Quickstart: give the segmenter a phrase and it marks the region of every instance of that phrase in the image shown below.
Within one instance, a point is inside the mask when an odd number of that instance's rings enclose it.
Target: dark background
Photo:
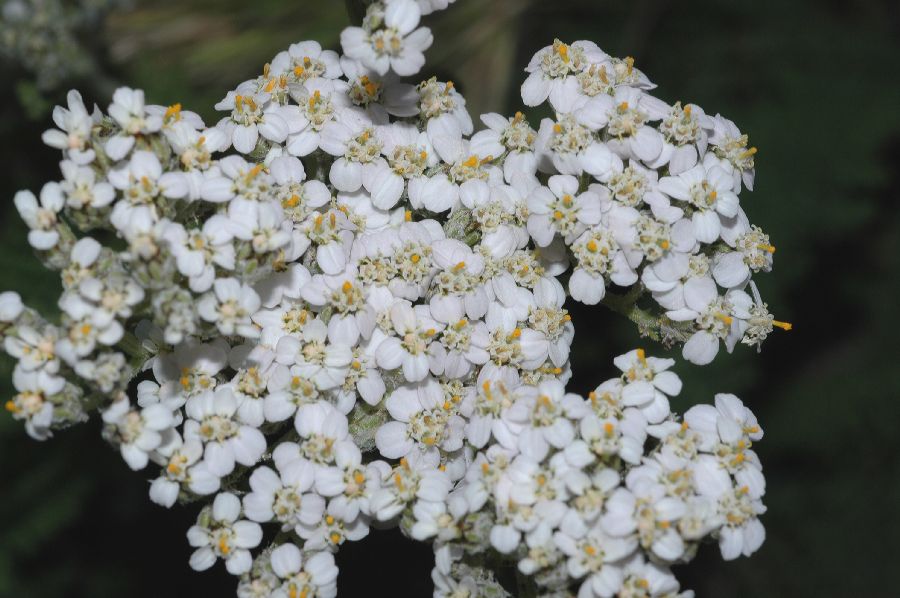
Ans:
[[[778,318],[795,324],[792,333],[775,332],[760,355],[744,346],[703,369],[679,362],[686,389],[673,406],[681,412],[695,402],[710,402],[714,392],[735,392],[757,413],[767,435],[757,446],[768,481],[767,542],[754,557],[724,564],[715,546],[704,546],[695,562],[677,572],[699,598],[731,596],[889,596],[899,561],[900,507],[900,377],[896,344],[900,241],[900,49],[898,11],[893,1],[780,0],[734,1],[459,0],[449,11],[426,18],[437,40],[427,55],[432,73],[454,80],[475,115],[486,111],[515,112],[526,60],[554,38],[593,40],[614,56],[630,55],[658,86],[662,99],[690,101],[735,120],[758,148],[756,192],[742,194],[742,205],[778,246],[773,273],[756,277],[764,297]],[[180,103],[215,123],[212,104],[291,42],[313,38],[332,48],[348,19],[342,3],[305,0],[138,0],[83,28],[76,37],[95,64],[58,87],[36,88],[33,74],[8,59],[0,68],[4,91],[0,105],[0,289],[17,289],[29,304],[53,315],[59,282],[31,254],[11,200],[15,191],[59,178],[56,152],[41,145],[39,134],[50,125],[49,109],[72,85],[105,108],[115,83],[145,88],[150,103]],[[132,597],[233,595],[234,580],[220,566],[200,575],[189,570],[185,531],[195,517],[195,508],[160,509],[146,499],[148,472],[133,473],[100,438],[97,421],[60,433],[44,444],[29,440],[19,423],[0,414],[0,597]],[[341,595],[430,596],[431,552],[392,533],[379,532],[341,552]],[[574,387],[583,393],[613,373],[611,357],[636,346],[663,354],[612,313],[572,305],[577,332],[573,353]],[[0,396],[11,396],[10,359],[0,359]]]

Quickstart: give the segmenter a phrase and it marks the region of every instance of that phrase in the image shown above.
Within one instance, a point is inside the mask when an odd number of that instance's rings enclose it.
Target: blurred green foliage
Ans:
[[[679,364],[686,391],[675,404],[680,411],[718,391],[736,392],[757,412],[767,434],[758,447],[768,479],[767,543],[755,557],[723,564],[712,545],[679,575],[699,596],[888,596],[900,554],[894,539],[900,531],[900,379],[896,339],[900,272],[900,16],[893,1],[784,0],[676,2],[645,0],[623,3],[588,0],[460,0],[451,9],[427,20],[437,40],[428,54],[432,73],[455,80],[474,113],[517,110],[522,68],[534,51],[554,39],[591,39],[616,56],[634,55],[667,101],[690,101],[734,119],[759,149],[757,191],[742,198],[746,210],[777,244],[775,272],[760,278],[761,292],[778,318],[794,322],[794,332],[771,337],[761,355],[742,347],[705,368]],[[147,501],[145,474],[133,474],[101,440],[97,422],[59,433],[48,443],[34,443],[8,416],[0,418],[0,596],[174,596],[231,594],[234,582],[220,569],[201,575],[189,571],[184,533],[195,515],[192,509],[161,510]],[[99,36],[107,48],[102,77],[145,88],[151,103],[179,102],[215,123],[212,104],[293,40],[316,39],[333,48],[347,17],[343,3],[276,0],[146,0],[111,16]],[[5,287],[19,290],[28,303],[52,314],[59,283],[31,256],[10,199],[15,191],[58,177],[55,152],[41,146],[38,134],[49,125],[49,114],[23,95],[6,94],[0,109],[3,175],[0,179],[0,265]],[[427,595],[430,554],[393,535],[376,534],[341,554],[343,595],[354,595],[354,579],[380,587],[387,553],[393,578],[410,564],[409,582],[390,580],[408,596]],[[643,343],[628,323],[604,312],[572,306],[578,332],[573,353],[576,390],[585,391],[610,372],[612,356]],[[28,79],[12,64],[0,71],[8,85],[27,89]],[[77,81],[88,97],[106,106],[108,88]],[[0,360],[0,395],[11,395],[9,359]]]

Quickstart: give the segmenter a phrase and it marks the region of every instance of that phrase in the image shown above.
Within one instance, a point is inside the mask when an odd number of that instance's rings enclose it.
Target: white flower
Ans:
[[[402,368],[404,378],[409,382],[417,382],[425,379],[430,369],[441,371],[436,364],[430,364],[429,346],[435,339],[444,326],[432,318],[427,306],[419,306],[415,308],[404,302],[398,302],[390,309],[390,319],[393,331],[398,336],[389,336],[382,341],[376,352],[376,360],[379,366],[387,370]]]
[[[572,465],[580,467],[598,457],[602,459],[616,454],[628,463],[638,464],[643,454],[643,447],[647,434],[647,422],[642,413],[635,408],[623,410],[621,417],[600,417],[594,414],[587,415],[580,421],[579,432],[583,442],[579,440],[565,448],[566,458]]]
[[[287,51],[279,52],[273,59],[270,64],[269,78],[266,79],[266,87],[275,85],[270,83],[274,77],[283,74],[300,83],[313,78],[320,77],[331,79],[339,78],[342,74],[341,64],[337,53],[331,50],[323,50],[320,44],[315,41],[303,41],[303,42],[291,44]]]
[[[503,415],[504,419],[520,426],[518,449],[525,455],[538,462],[542,461],[547,455],[551,446],[558,450],[563,449],[572,442],[575,436],[575,428],[568,414],[577,412],[582,403],[581,399],[574,395],[566,395],[563,385],[555,380],[548,380],[535,387],[523,389],[524,396],[516,401]]]
[[[296,106],[281,106],[276,102],[269,102],[269,93],[254,93],[242,85],[236,91],[228,92],[225,98],[214,107],[218,110],[231,110],[231,115],[220,120],[216,127],[223,132],[237,151],[247,155],[255,149],[260,137],[276,143],[283,143],[290,133],[297,132],[308,123]]]
[[[581,123],[572,115],[560,115],[557,120],[543,119],[539,128],[535,146],[539,161],[538,166],[541,170],[550,172],[554,169],[561,174],[579,176],[584,172],[594,175],[602,180],[608,177],[618,167],[618,163],[621,159],[612,152],[607,145],[599,141],[592,130]]]
[[[224,559],[227,571],[233,575],[240,575],[249,571],[253,561],[248,549],[256,547],[262,539],[262,528],[256,523],[239,519],[241,512],[240,500],[232,493],[219,493],[211,506],[203,510],[198,518],[198,523],[188,530],[187,535],[190,545],[196,549],[190,557],[190,566],[197,571],[203,571],[213,566],[218,558]]]
[[[759,460],[755,453],[750,449],[753,442],[763,439],[763,432],[754,415],[734,394],[716,394],[715,399],[715,407],[708,405],[696,405],[685,413],[684,420],[692,431],[700,435],[699,449],[714,453],[724,468],[737,475],[746,469],[760,469]],[[754,471],[748,471],[742,481],[750,484],[756,493],[761,495],[764,490],[764,480]]]
[[[351,346],[340,339],[330,339],[326,325],[317,318],[305,325],[299,336],[284,336],[278,342],[276,349],[276,360],[283,365],[295,365],[295,374],[314,383],[319,390],[328,390],[341,385],[345,380],[353,357]]]
[[[578,122],[592,130],[604,129],[609,137],[608,146],[611,151],[623,159],[634,158],[649,164],[659,159],[664,149],[664,138],[662,134],[647,123],[664,118],[669,113],[669,107],[663,102],[638,89],[623,86],[616,88],[614,95],[601,94],[591,99],[576,112],[575,117]]]
[[[94,324],[102,328],[108,326],[114,319],[127,320],[133,314],[133,307],[140,303],[145,297],[144,289],[132,278],[123,272],[111,272],[101,279],[90,277],[83,279],[78,286],[78,291],[83,298],[95,304],[91,319]]]
[[[401,117],[409,117],[417,115],[419,111],[414,85],[398,82],[398,77],[389,73],[382,75],[364,65],[359,61],[343,55],[340,60],[342,69],[350,84],[349,95],[351,102],[355,105],[366,110],[373,122],[384,123],[388,121],[390,115]]]
[[[29,244],[36,249],[46,252],[56,246],[59,240],[59,233],[57,229],[57,216],[64,206],[64,196],[61,186],[57,183],[46,183],[40,193],[40,203],[31,191],[18,191],[14,198],[14,202],[21,217],[29,228],[28,239]]]
[[[427,121],[426,126],[427,136],[444,161],[449,163],[460,157],[455,149],[462,141],[462,135],[470,135],[474,129],[472,120],[466,109],[466,102],[463,96],[457,92],[452,81],[440,82],[434,76],[416,86],[419,102],[419,116]],[[471,153],[466,152],[462,159],[467,158]],[[489,154],[479,156],[483,158]]]
[[[376,460],[364,465],[362,461],[362,453],[355,444],[348,442],[339,444],[335,452],[335,466],[319,466],[315,473],[315,488],[318,493],[330,499],[329,507],[339,518],[346,522],[352,522],[361,514],[370,516],[369,497],[374,490],[380,488],[382,481],[390,471],[390,467],[384,461]]]
[[[425,168],[437,164],[437,157],[426,134],[407,124],[392,124],[384,127],[379,130],[383,154],[387,161],[372,161],[363,168],[362,182],[366,190],[371,194],[373,203],[379,209],[389,209],[395,206],[403,194],[407,182],[417,181],[424,178]]]
[[[718,114],[713,119],[713,131],[709,138],[709,143],[715,153],[733,165],[735,175],[739,175],[745,186],[752,191],[755,177],[755,161],[754,157],[757,152],[757,147],[747,147],[749,143],[747,134],[742,134],[734,122]]]
[[[674,372],[668,371],[676,362],[671,359],[664,359],[646,356],[644,350],[638,349],[617,357],[613,362],[623,373],[624,386],[621,391],[622,406],[639,408],[650,424],[659,424],[670,414],[668,397],[675,397],[681,392],[682,382]]]
[[[50,426],[53,422],[54,405],[51,401],[52,396],[63,390],[65,382],[62,378],[48,376],[42,372],[26,372],[16,367],[13,372],[13,386],[19,393],[5,403],[5,409],[17,420],[24,420],[25,429],[29,436],[37,440],[45,440],[51,436]]]
[[[438,449],[449,452],[459,449],[462,445],[464,420],[453,412],[452,402],[445,400],[439,384],[433,378],[428,378],[416,385],[404,385],[392,392],[385,402],[388,412],[395,421],[384,424],[376,433],[376,445],[383,456],[392,459],[407,457],[415,450],[427,453],[433,453]]]
[[[418,5],[412,0],[393,0],[385,8],[383,27],[371,32],[358,27],[348,27],[341,32],[341,44],[345,54],[350,57],[361,61],[368,67],[383,75],[390,69],[402,76],[408,76],[417,73],[424,64],[424,51],[431,45],[433,38],[428,28],[416,28],[419,23],[421,11]]]
[[[216,168],[211,170],[208,177],[204,181],[201,188],[201,196],[204,200],[217,203],[227,202],[236,198],[243,202],[256,202],[260,200],[266,200],[273,181],[271,176],[264,170],[264,166],[260,164],[252,165],[239,156],[229,156],[219,161]]]
[[[680,597],[687,598],[692,598],[692,592],[678,593],[680,587],[677,579],[668,569],[655,563],[646,561],[642,555],[636,554],[628,560],[624,568],[624,578],[620,595],[646,596],[648,598]]]
[[[320,78],[308,80],[301,86],[290,89],[292,98],[300,105],[301,124],[291,131],[286,143],[286,149],[289,154],[295,156],[306,156],[322,146],[324,136],[347,116],[352,107],[347,91],[347,85],[344,81]]]
[[[162,117],[148,113],[145,109],[144,92],[124,87],[116,89],[113,95],[113,101],[108,110],[110,116],[120,127],[121,131],[106,141],[104,148],[107,155],[114,161],[124,158],[134,147],[136,135],[146,135],[159,131],[163,124]]]
[[[55,353],[55,345],[58,339],[59,333],[58,329],[49,325],[39,330],[26,325],[21,325],[16,328],[15,334],[10,334],[4,338],[3,347],[10,356],[18,360],[17,367],[25,371],[45,370],[48,374],[56,374],[59,370],[60,363]],[[0,322],[7,321],[4,317],[0,317]]]
[[[163,441],[162,433],[172,427],[175,422],[171,409],[162,404],[151,405],[141,409],[134,409],[126,398],[115,402],[104,412],[102,418],[105,423],[114,427],[122,456],[131,469],[136,470],[145,468],[149,459],[148,454],[160,446]]]
[[[307,553],[305,559],[300,551],[294,544],[282,544],[273,550],[271,556],[271,564],[273,572],[282,584],[271,594],[272,598],[291,598],[305,596],[320,598],[332,598],[337,596],[336,580],[338,575],[338,569],[334,562],[334,556],[329,552],[319,552]]]
[[[209,495],[219,490],[220,480],[218,476],[213,475],[203,461],[203,444],[197,440],[183,441],[180,435],[174,434],[173,440],[158,448],[156,454],[150,456],[163,466],[160,476],[151,483],[149,494],[152,501],[169,509],[174,505],[183,486],[199,495]]]
[[[759,548],[765,539],[765,529],[757,517],[766,511],[757,491],[749,485],[735,485],[725,469],[721,468],[717,460],[711,456],[704,455],[697,460],[693,473],[696,487],[700,494],[714,501],[717,509],[716,517],[721,526],[718,530],[719,547],[724,560],[732,560],[742,555],[749,556]]]
[[[712,274],[718,284],[725,288],[742,288],[749,279],[752,272],[767,272],[771,270],[773,256],[776,247],[770,244],[769,237],[759,227],[752,225],[749,230],[739,235],[732,244],[729,238],[725,240],[735,247],[736,251],[724,252],[716,255],[713,262]]]
[[[334,463],[338,451],[343,449],[345,444],[352,444],[353,440],[349,439],[349,424],[345,415],[341,413],[331,404],[323,401],[301,406],[298,410],[294,423],[297,431],[302,439],[299,444],[299,455],[319,466],[327,466]]]
[[[585,578],[579,590],[579,596],[586,598],[602,597],[610,598],[618,592],[624,577],[620,561],[634,551],[636,544],[634,540],[614,538],[608,536],[595,527],[587,533],[568,533],[561,531],[554,533],[554,540],[558,548],[567,556],[566,567],[570,576],[576,579]]]
[[[338,191],[353,192],[362,187],[363,171],[365,166],[373,162],[383,162],[381,155],[382,144],[377,130],[364,117],[354,115],[323,130],[321,145],[323,151],[338,158],[332,163],[328,178]]]
[[[682,351],[684,358],[698,365],[704,365],[710,363],[718,352],[720,339],[726,341],[726,346],[729,352],[741,337],[743,332],[738,325],[738,320],[734,315],[731,304],[727,298],[719,296],[715,283],[708,277],[693,279],[685,284],[684,291],[685,308],[666,313],[673,321],[685,321],[694,320],[698,329],[686,342]]]
[[[627,258],[612,234],[602,228],[596,227],[585,231],[572,243],[571,247],[578,264],[569,280],[569,292],[572,298],[588,305],[594,305],[600,302],[606,294],[606,277],[619,286],[627,287],[637,281],[637,274],[628,263]]]
[[[677,530],[677,522],[685,511],[685,505],[681,500],[666,495],[664,487],[645,478],[628,477],[628,488],[620,488],[613,492],[605,506],[606,511],[601,519],[600,523],[605,532],[617,537],[629,537],[636,532],[640,544],[660,560],[671,562],[678,560],[685,551],[684,542]]]
[[[278,472],[268,467],[262,466],[255,469],[251,475],[249,481],[251,492],[243,496],[244,514],[253,521],[264,522],[275,520],[281,524],[283,530],[290,530],[300,523],[314,525],[323,515],[325,508],[325,499],[311,491],[315,480],[315,468],[312,463],[303,459],[296,459],[289,462],[278,464]]]
[[[566,113],[572,112],[588,99],[581,93],[581,86],[576,76],[591,63],[603,61],[608,56],[591,42],[577,41],[569,46],[557,39],[551,46],[547,46],[538,51],[531,60],[526,70],[529,74],[521,88],[522,101],[528,106],[537,106],[549,99],[551,105],[557,112]]]
[[[70,90],[67,95],[67,103],[68,109],[58,106],[54,108],[52,115],[54,122],[59,129],[51,129],[44,132],[41,138],[46,145],[62,150],[67,158],[80,165],[84,165],[93,161],[96,155],[94,150],[91,146],[91,136],[94,125],[98,123],[100,119],[99,109],[92,115],[87,112],[80,94],[74,90]]]
[[[228,270],[233,270],[235,265],[235,249],[233,243],[233,227],[227,218],[221,215],[213,215],[203,223],[202,229],[187,230],[179,224],[173,223],[165,228],[163,235],[176,259],[178,271],[189,278],[190,289],[198,294],[209,290],[215,279],[215,266]]]
[[[664,177],[659,180],[659,190],[671,197],[687,203],[695,209],[692,218],[696,238],[703,243],[712,243],[719,238],[721,230],[721,218],[731,218],[737,215],[739,204],[738,196],[732,191],[733,181],[731,174],[719,166],[712,166],[708,169],[701,164],[676,176]]]
[[[101,208],[110,204],[115,198],[115,191],[110,183],[98,179],[96,171],[86,166],[81,166],[70,160],[65,160],[60,163],[60,168],[65,179],[59,184],[66,195],[66,205],[74,209],[91,208]]]
[[[249,338],[255,338],[259,336],[259,329],[251,322],[251,316],[260,306],[260,298],[251,287],[241,284],[237,279],[229,278],[215,279],[212,292],[207,293],[200,298],[197,304],[197,311],[201,318],[215,325],[223,335],[239,335]]]
[[[213,163],[212,154],[228,149],[229,140],[223,132],[216,128],[198,130],[186,121],[179,121],[165,129],[166,137],[176,154],[183,169],[190,172],[207,170]]]
[[[480,131],[471,137],[470,150],[477,155],[498,157],[509,151],[503,163],[504,176],[507,182],[512,183],[516,175],[534,176],[537,169],[537,160],[534,149],[537,133],[529,124],[521,112],[517,112],[513,118],[507,118],[495,113],[481,114],[481,120],[489,129]]]
[[[194,341],[186,341],[178,344],[172,353],[162,353],[155,359],[152,367],[154,376],[160,385],[159,396],[162,400],[180,396],[181,400],[176,408],[184,404],[188,397],[214,388],[218,382],[216,375],[227,366],[227,343],[219,341],[204,344]]]
[[[238,401],[230,387],[224,386],[212,391],[205,391],[190,398],[185,405],[185,413],[189,419],[185,423],[184,429],[185,441],[198,440],[204,444],[204,461],[212,474],[222,477],[232,472],[236,463],[250,467],[259,461],[266,449],[266,439],[259,430],[250,426],[241,424],[237,420]]]

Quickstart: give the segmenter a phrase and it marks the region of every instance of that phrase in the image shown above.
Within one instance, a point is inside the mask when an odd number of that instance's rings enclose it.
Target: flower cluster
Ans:
[[[13,380],[19,393],[6,407],[39,440],[100,408],[106,437],[134,470],[153,468],[150,499],[164,507],[199,500],[207,502],[189,532],[192,568],[203,571],[222,559],[241,596],[335,596],[335,551],[377,527],[398,526],[408,537],[433,543],[435,596],[507,595],[489,563],[515,565],[528,592],[545,596],[686,596],[668,567],[691,560],[703,539],[716,538],[725,560],[753,553],[763,541],[764,479],[752,444],[763,436],[753,414],[733,395],[717,394],[714,406],[695,406],[680,419],[668,404],[682,390],[673,363],[635,350],[614,359],[620,373],[584,397],[566,392],[574,327],[565,300],[604,304],[636,321],[642,334],[669,344],[683,343],[683,357],[697,365],[711,362],[721,345],[759,344],[778,326],[749,278],[771,268],[774,246],[743,212],[737,194],[753,185],[755,151],[732,122],[687,103],[670,105],[649,94],[654,87],[629,59],[612,58],[590,42],[555,43],[536,53],[521,92],[527,107],[549,102],[554,115],[533,128],[524,115],[484,114],[478,133],[454,84],[432,78],[413,84],[401,80],[420,71],[433,37],[419,17],[449,4],[446,0],[387,0],[371,4],[362,27],[348,27],[341,36],[343,56],[312,41],[294,44],[215,105],[224,116],[211,128],[180,105],[149,106],[140,90],[119,88],[106,112],[87,109],[76,91],[55,112],[44,142],[62,151],[62,180],[14,198],[37,254],[62,277],[61,322],[48,323],[12,293],[0,294],[0,338],[17,363]],[[261,547],[264,525],[278,532],[270,546]],[[116,241],[103,246],[95,229]]]

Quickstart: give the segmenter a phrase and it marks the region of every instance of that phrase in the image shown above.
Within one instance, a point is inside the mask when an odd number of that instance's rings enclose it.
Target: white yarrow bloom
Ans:
[[[385,7],[383,27],[370,32],[358,27],[348,27],[341,32],[341,45],[346,55],[359,61],[383,76],[390,69],[402,76],[413,75],[421,69],[425,61],[423,52],[431,46],[433,38],[428,28],[417,28],[422,11],[414,0],[393,0]]]
[[[216,497],[211,507],[207,507],[198,518],[198,523],[188,530],[187,535],[190,545],[196,549],[190,557],[190,566],[197,571],[203,571],[213,566],[218,559],[224,559],[227,571],[233,575],[239,575],[248,572],[253,562],[249,549],[257,547],[262,539],[262,528],[256,523],[239,519],[241,512],[240,500],[233,493],[220,493]]]

